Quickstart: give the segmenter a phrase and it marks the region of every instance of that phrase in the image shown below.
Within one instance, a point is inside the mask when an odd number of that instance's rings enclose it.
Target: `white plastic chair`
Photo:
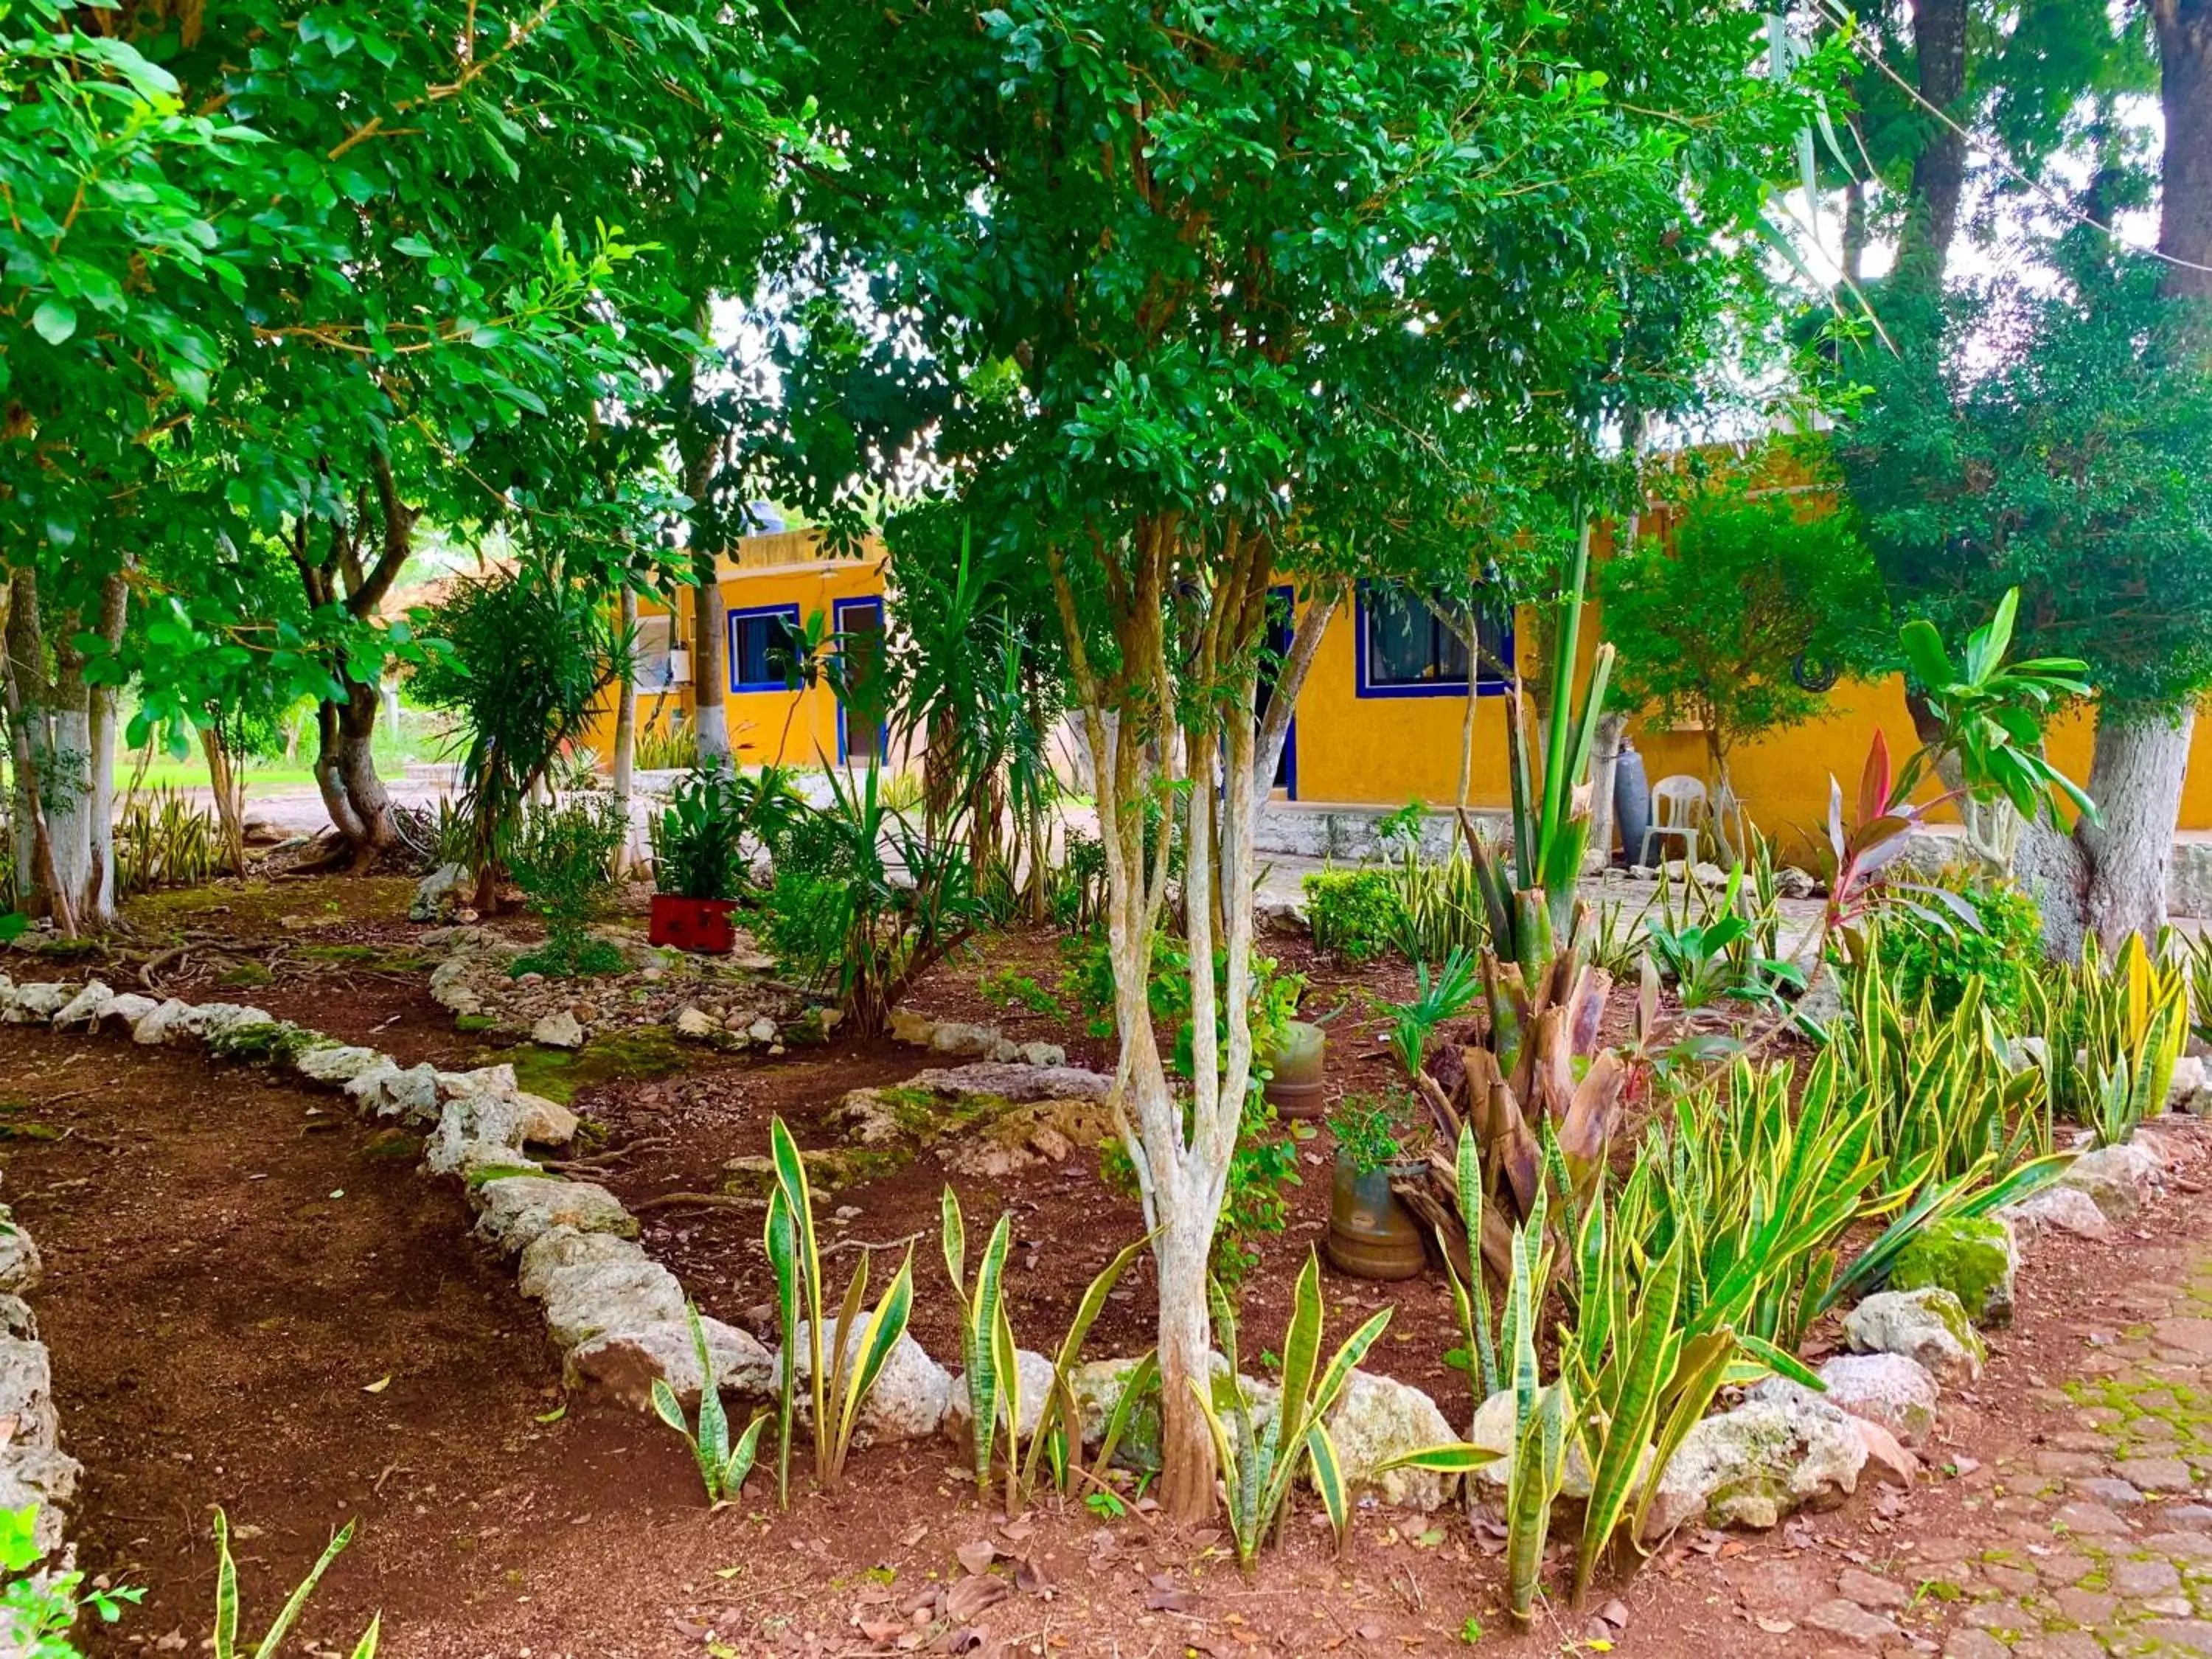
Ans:
[[[1660,780],[1652,788],[1652,817],[1644,835],[1638,861],[1648,867],[1652,864],[1651,849],[1655,838],[1662,844],[1670,837],[1681,841],[1683,859],[1695,862],[1699,833],[1710,813],[1710,798],[1704,781],[1692,775],[1673,775]]]

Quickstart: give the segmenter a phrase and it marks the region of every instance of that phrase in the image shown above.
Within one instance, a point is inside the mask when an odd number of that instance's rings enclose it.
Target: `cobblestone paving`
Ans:
[[[1897,1534],[1855,1553],[1867,1565],[1842,1567],[1816,1553],[1728,1564],[1720,1570],[1754,1629],[1790,1634],[1788,1650],[1820,1659],[1939,1654],[1942,1659],[2133,1659],[2150,1656],[2212,1656],[2212,1245],[2123,1253],[2114,1266],[2138,1273],[2115,1300],[2130,1322],[2075,1327],[2065,1364],[2029,1392],[2029,1420],[2014,1450],[1984,1467],[1960,1454],[1939,1513],[1915,1515],[1901,1505]]]

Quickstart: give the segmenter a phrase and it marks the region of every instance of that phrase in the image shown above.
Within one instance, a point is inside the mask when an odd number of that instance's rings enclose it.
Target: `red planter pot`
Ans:
[[[648,937],[650,944],[705,954],[728,954],[733,948],[733,932],[730,919],[735,901],[721,899],[697,899],[657,893],[652,896]]]

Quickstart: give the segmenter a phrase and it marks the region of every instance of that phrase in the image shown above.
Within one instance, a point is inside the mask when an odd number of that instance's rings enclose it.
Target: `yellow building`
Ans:
[[[1297,703],[1276,792],[1287,808],[1392,808],[1413,799],[1447,808],[1456,798],[1468,697],[1466,649],[1416,597],[1387,584],[1360,584],[1324,632]],[[895,597],[886,599],[882,548],[872,544],[858,557],[829,556],[812,532],[750,537],[720,562],[720,599],[726,663],[725,703],[733,748],[744,764],[778,760],[801,766],[898,757],[896,733],[855,732],[828,686],[790,691],[767,659],[781,629],[805,627],[811,619],[848,640],[896,625]],[[1877,727],[1900,759],[1917,745],[1899,678],[1875,684],[1845,681],[1833,688],[1821,719],[1740,744],[1731,754],[1731,783],[1753,823],[1779,840],[1792,860],[1811,864],[1826,822],[1832,772],[1850,793]],[[1482,629],[1483,672],[1477,675],[1468,805],[1493,810],[1508,803],[1504,702],[1521,628],[1501,616]],[[672,630],[665,606],[641,604],[640,725],[690,719],[691,603],[683,595]],[[1629,732],[1653,782],[1674,773],[1709,779],[1702,732],[1632,720]],[[2183,830],[2212,830],[2212,765],[2197,763],[2209,739],[2201,724],[2181,804]],[[2087,777],[2093,723],[2086,714],[2060,719],[2050,732],[2052,759],[2076,780]],[[611,712],[592,739],[603,755],[611,746]],[[1584,630],[1586,648],[1603,634],[1595,606]]]

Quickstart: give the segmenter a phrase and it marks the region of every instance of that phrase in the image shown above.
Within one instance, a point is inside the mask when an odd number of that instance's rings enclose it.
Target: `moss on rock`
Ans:
[[[1922,1229],[1898,1255],[1889,1278],[1890,1287],[1905,1291],[1930,1286],[1951,1290],[1975,1325],[1994,1327],[2010,1324],[2018,1250],[2008,1224],[1990,1217],[1960,1217],[1936,1221]]]

